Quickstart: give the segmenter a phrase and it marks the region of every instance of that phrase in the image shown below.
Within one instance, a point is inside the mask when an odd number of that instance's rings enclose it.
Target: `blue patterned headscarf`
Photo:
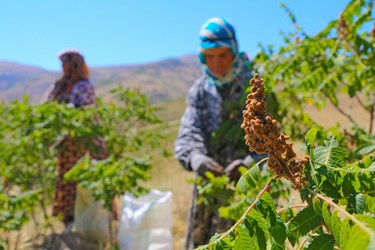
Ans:
[[[201,62],[204,66],[204,70],[210,77],[210,81],[218,87],[224,86],[230,83],[234,79],[238,77],[243,69],[244,63],[241,58],[238,47],[238,43],[236,37],[234,28],[229,21],[223,18],[215,17],[211,18],[202,25],[200,32],[200,42],[199,57]],[[234,57],[231,69],[223,76],[219,78],[212,75],[206,64],[204,56],[204,51],[208,49],[215,48],[226,48],[224,47],[230,48]]]

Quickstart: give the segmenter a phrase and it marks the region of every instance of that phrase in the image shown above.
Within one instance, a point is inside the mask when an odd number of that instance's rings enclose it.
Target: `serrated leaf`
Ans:
[[[339,192],[338,188],[334,186],[328,181],[324,181],[322,185],[321,186],[321,191],[323,192],[330,197],[335,198],[342,198],[341,194]]]
[[[333,236],[331,235],[326,234],[322,234],[315,238],[305,249],[310,250],[332,250],[334,249],[333,245],[334,247],[335,240]]]
[[[251,210],[251,211],[246,217],[246,219],[250,220],[252,223],[255,233],[253,237],[255,236],[256,240],[257,240],[259,249],[261,249],[265,250],[267,245],[268,232],[266,224],[264,219],[263,219],[261,214],[255,210]]]
[[[359,214],[354,216],[361,221],[361,226],[358,222],[353,226],[353,230],[358,230],[363,232],[363,240],[367,242],[367,249],[375,249],[375,218],[371,215]],[[349,240],[352,238],[351,236]]]
[[[350,211],[351,209],[354,210],[355,213],[360,214],[364,212],[365,206],[365,200],[363,194],[359,193],[361,194],[352,194],[349,199],[348,202],[348,210]]]
[[[335,238],[336,242],[340,242],[343,235],[345,235],[345,230],[347,230],[350,228],[345,228],[343,227],[344,225],[341,220],[337,215],[338,214],[338,210],[335,210],[331,215],[331,231],[332,231]],[[344,231],[344,233],[341,232]]]
[[[315,158],[315,162],[319,164],[327,166],[339,167],[344,167],[345,163],[344,159],[348,156],[348,152],[346,149],[340,148],[339,149],[338,144],[335,139],[331,138],[329,141],[325,141],[325,146],[320,146],[316,148],[315,148],[314,152]]]
[[[246,229],[241,226],[240,226],[235,229],[238,235],[238,238],[234,246],[236,250],[237,249],[249,249],[260,250],[256,237],[250,237]]]
[[[261,227],[260,227],[258,223],[255,229],[256,229],[257,242],[258,242],[259,249],[264,250],[268,249],[267,248],[267,233],[268,231]]]
[[[370,195],[365,195],[365,210],[368,212],[375,214],[375,197],[369,196]]]
[[[332,176],[325,168],[326,167],[321,166],[323,167],[320,167],[316,169],[317,173],[318,173],[326,177],[332,182],[334,182],[334,178]]]
[[[263,205],[270,207],[273,211],[276,211],[276,207],[274,202],[270,194],[271,193],[265,192],[260,199],[261,200]]]
[[[312,207],[308,207],[303,209],[292,219],[288,225],[288,230],[290,234],[295,235],[301,236],[305,235],[310,231],[316,228],[321,223],[322,219],[321,215],[316,214]]]
[[[271,196],[268,192],[265,192],[257,203],[256,206],[257,210],[263,214],[263,217],[267,219],[268,223],[272,226],[276,224],[276,214],[277,216],[275,204]]]
[[[346,250],[357,249],[370,249],[368,248],[369,240],[369,235],[362,230],[359,226],[355,225],[352,228],[352,229],[348,235],[348,240],[347,240],[345,245],[339,247]]]
[[[250,187],[255,187],[257,186],[254,179],[253,180],[252,176],[245,174],[245,178],[247,183]]]
[[[243,222],[244,224],[244,225],[248,231],[251,238],[252,236],[253,238],[253,236],[255,232],[253,227],[250,221],[252,221],[248,218],[245,218]]]
[[[250,190],[258,187],[258,183],[261,179],[260,170],[258,166],[256,165],[250,169],[245,173],[242,175],[236,186],[236,189],[239,194],[242,194],[247,195],[247,194]]]
[[[269,228],[269,230],[276,243],[282,246],[285,244],[286,236],[287,236],[286,231],[286,227],[280,216],[277,216],[276,221],[276,225]]]
[[[271,249],[272,250],[284,250],[285,249],[285,245],[280,246],[280,245],[275,242],[272,242]]]
[[[343,195],[347,197],[348,197],[352,194],[356,193],[357,191],[355,187],[356,183],[356,179],[354,175],[352,173],[348,173],[344,176],[342,186]]]
[[[231,250],[232,248],[228,243],[223,240],[217,240],[215,241],[215,245],[214,245],[216,250]]]

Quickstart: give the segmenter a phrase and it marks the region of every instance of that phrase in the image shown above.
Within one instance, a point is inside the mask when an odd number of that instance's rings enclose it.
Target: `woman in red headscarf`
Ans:
[[[58,55],[62,63],[63,72],[63,76],[57,80],[52,90],[47,97],[48,101],[56,101],[60,103],[68,103],[73,104],[76,108],[91,105],[96,105],[96,101],[94,89],[89,80],[89,70],[81,53],[75,50],[66,50]],[[77,187],[76,182],[66,181],[63,177],[88,150],[84,144],[75,140],[68,135],[57,147],[58,152],[57,155],[58,175],[53,206],[53,217],[61,214],[65,226],[72,225],[74,218],[74,209]],[[101,149],[94,152],[90,152],[91,156],[96,159],[103,159],[107,157],[107,151],[103,140],[96,138],[93,142],[97,148]]]

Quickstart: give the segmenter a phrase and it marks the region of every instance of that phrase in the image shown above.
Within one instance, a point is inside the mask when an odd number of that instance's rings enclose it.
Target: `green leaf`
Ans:
[[[253,226],[251,222],[252,220],[249,218],[245,218],[243,222],[245,227],[248,231],[250,237],[254,237],[253,236],[255,232]]]
[[[257,239],[259,249],[265,250],[267,246],[267,244],[268,232],[266,224],[260,213],[259,213],[255,210],[251,210],[251,212],[245,217],[250,220],[251,220],[255,233],[256,241]]]
[[[347,210],[350,211],[352,210],[354,213],[361,214],[364,212],[365,208],[365,200],[363,194],[359,193],[361,194],[351,194],[351,195],[348,201],[348,206]]]
[[[276,243],[281,246],[282,246],[286,243],[285,242],[287,236],[286,231],[286,227],[280,216],[277,216],[277,220],[276,225],[269,228],[269,230]]]
[[[288,225],[288,230],[290,234],[297,236],[301,236],[305,235],[310,231],[314,229],[318,226],[319,226],[322,221],[322,217],[320,215],[316,214],[313,208],[312,207],[308,207],[303,209],[291,220],[291,221]]]
[[[217,240],[215,241],[215,245],[214,245],[216,250],[231,250],[232,248],[228,243],[223,240]]]
[[[370,195],[365,195],[365,205],[366,211],[371,213],[375,214],[375,197],[369,196]]]
[[[345,245],[341,246],[343,250],[344,249],[370,249],[369,246],[370,241],[369,243],[370,238],[368,234],[362,230],[363,229],[356,225],[354,225],[351,230],[348,238]]]
[[[358,149],[357,153],[360,155],[366,155],[371,153],[375,151],[375,144],[370,144],[372,145],[366,145]]]
[[[310,250],[332,250],[334,249],[333,245],[334,247],[335,240],[333,236],[331,235],[326,234],[322,234],[315,238],[314,239],[305,249]]]
[[[331,215],[331,231],[332,231],[335,238],[336,242],[340,242],[342,237],[345,237],[346,233],[349,232],[349,228],[345,228],[345,223],[343,223],[338,215],[338,210],[334,210],[332,214]]]
[[[354,97],[357,89],[356,86],[350,85],[348,88],[348,93],[350,97]]]
[[[235,249],[251,249],[258,250],[260,249],[258,243],[257,239],[255,236],[251,237],[248,232],[244,227],[240,225],[240,226],[235,229],[236,233],[237,231],[238,236],[237,240],[234,246]]]
[[[258,183],[262,180],[261,173],[260,175],[260,170],[258,165],[255,165],[244,174],[241,177],[236,186],[236,189],[239,194],[242,194],[247,195],[248,192],[253,189],[259,187]]]
[[[315,213],[321,216],[322,216],[322,207],[323,203],[322,200],[316,197],[313,197],[312,203],[314,211],[315,211]]]
[[[257,203],[256,206],[256,207],[258,210],[261,206],[262,208],[263,217],[267,219],[268,220],[270,225],[272,226],[276,224],[276,215],[277,217],[276,207],[274,202],[271,196],[268,192],[265,192]]]
[[[318,173],[323,176],[327,177],[328,180],[332,182],[334,182],[334,178],[331,173],[327,171],[327,169],[323,166],[319,168],[315,171]]]
[[[342,198],[342,197],[337,187],[332,184],[327,180],[328,181],[324,181],[321,187],[321,191],[330,197],[335,198]]]
[[[309,194],[310,194],[308,189],[302,189],[300,193],[300,196],[302,201],[306,201],[309,196]]]
[[[340,168],[345,166],[345,162],[344,160],[348,155],[348,154],[347,150],[342,148],[338,147],[338,143],[335,139],[331,138],[329,141],[325,141],[325,146],[320,146],[316,148],[314,153],[315,155],[315,162],[322,165],[327,166],[339,167]]]
[[[305,145],[307,146],[307,150],[310,157],[310,159],[313,163],[314,159],[314,151],[313,151],[315,139],[316,139],[317,132],[320,131],[316,128],[313,128],[309,130],[305,137]]]
[[[355,187],[356,183],[356,179],[354,175],[352,173],[348,173],[343,177],[342,189],[344,196],[348,197],[352,194],[357,192],[356,188]]]

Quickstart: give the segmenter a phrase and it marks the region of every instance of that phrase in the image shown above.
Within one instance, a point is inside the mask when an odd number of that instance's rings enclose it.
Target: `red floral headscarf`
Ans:
[[[68,68],[68,72],[64,74],[61,78],[56,81],[55,86],[49,98],[53,100],[59,100],[61,96],[66,93],[70,93],[75,83],[81,80],[88,80],[89,76],[89,71],[84,59],[80,52],[75,50],[66,50],[58,54],[59,57],[64,66]]]

